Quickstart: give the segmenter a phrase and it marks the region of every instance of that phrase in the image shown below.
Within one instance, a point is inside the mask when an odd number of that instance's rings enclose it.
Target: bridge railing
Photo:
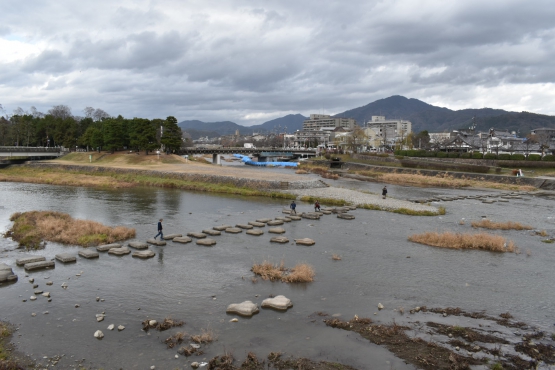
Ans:
[[[20,147],[14,146],[0,146],[0,152],[2,152],[7,153],[5,152],[15,153],[32,152],[43,153],[47,152],[48,153],[59,153],[61,150],[61,148],[41,147],[24,147],[18,146]]]

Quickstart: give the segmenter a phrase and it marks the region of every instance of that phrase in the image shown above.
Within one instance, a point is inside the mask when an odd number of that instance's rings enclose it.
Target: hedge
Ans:
[[[511,160],[511,155],[509,154],[499,154],[498,157],[499,160]]]
[[[483,154],[480,152],[473,152],[472,154],[472,158],[475,159],[481,159],[483,158]]]
[[[542,159],[541,156],[542,155],[536,154],[529,154],[527,158],[527,160],[534,161],[540,161]]]
[[[446,158],[448,157],[448,153],[444,152],[437,152],[436,157],[441,158]]]
[[[526,159],[525,155],[521,154],[512,154],[511,156],[511,160],[526,160]]]
[[[482,157],[485,159],[489,159],[494,160],[498,158],[498,156],[494,153],[487,153]]]
[[[448,155],[449,158],[459,158],[459,153],[457,152],[449,152]]]
[[[464,158],[468,159],[472,158],[472,153],[468,152],[465,152],[460,154],[460,158]]]
[[[553,155],[545,155],[542,159],[542,161],[555,161],[555,156]]]

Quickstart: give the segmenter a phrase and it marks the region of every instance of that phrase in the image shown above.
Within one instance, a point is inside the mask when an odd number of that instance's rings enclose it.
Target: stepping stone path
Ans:
[[[108,251],[109,254],[118,255],[118,256],[125,255],[131,253],[131,250],[128,248],[124,246],[123,246],[119,248],[113,248]]]
[[[192,239],[188,237],[178,237],[173,239],[173,242],[184,243],[182,244],[188,243],[192,241]]]
[[[9,266],[3,263],[0,263],[0,282],[11,281],[17,281],[18,279],[17,275],[13,274],[13,269]]]
[[[168,234],[166,235],[165,235],[163,239],[166,240],[172,240],[177,237],[181,237],[183,235],[181,234]]]
[[[243,301],[245,302],[235,304],[231,304],[227,307],[226,312],[229,313],[233,313],[241,315],[250,317],[254,314],[259,312],[259,309],[257,305],[250,301]]]
[[[254,229],[252,230],[248,230],[247,229],[246,234],[252,235],[259,236],[265,233],[264,232],[264,231],[258,229]]]
[[[291,214],[291,210],[289,209],[284,209],[283,208],[282,213],[287,214]]]
[[[243,229],[253,229],[253,226],[252,225],[244,224],[237,224],[236,227]]]
[[[253,226],[256,227],[265,227],[266,225],[266,224],[262,222],[251,221],[249,222],[248,223],[248,224]]]
[[[287,237],[283,236],[275,236],[277,237],[272,237],[270,240],[270,242],[274,242],[284,244],[289,242],[289,239]]]
[[[295,239],[296,244],[299,245],[305,245],[310,246],[315,244],[315,241],[309,238],[303,238],[301,239]]]
[[[196,238],[200,239],[202,238],[206,238],[207,236],[206,234],[194,232],[189,232],[191,233],[187,233],[187,236]]]
[[[155,256],[155,252],[154,252],[151,250],[143,250],[141,251],[136,251],[132,253],[132,257],[135,257],[143,259],[151,258]]]
[[[351,214],[343,213],[338,213],[337,216],[337,218],[345,219],[347,220],[351,220],[355,219],[355,216]]]
[[[113,248],[118,248],[122,247],[122,244],[114,243],[110,244],[102,245],[96,247],[97,251],[100,252],[104,252],[108,251]]]
[[[274,227],[276,228],[271,228],[267,231],[270,233],[281,234],[285,233],[285,229],[284,229],[280,227]]]
[[[295,216],[291,215],[293,216],[289,216],[290,219],[294,221],[298,221],[302,219],[300,216]]]
[[[277,297],[264,299],[262,302],[261,307],[266,308],[271,308],[279,310],[286,310],[291,307],[293,306],[291,300],[282,295],[278,295]]]
[[[265,223],[267,223],[273,220],[268,218],[263,218],[261,219],[257,219],[256,222]]]
[[[221,231],[210,229],[205,229],[207,230],[202,230],[202,233],[212,236],[214,236],[221,235]]]
[[[321,214],[328,215],[332,213],[331,211],[324,210],[320,212],[323,213]]]
[[[31,271],[46,268],[52,268],[56,267],[54,261],[41,261],[39,262],[33,262],[25,264],[24,267],[26,271]]]
[[[212,246],[216,244],[216,242],[214,239],[206,238],[204,239],[200,239],[196,241],[197,246],[198,245],[205,246]]]
[[[321,217],[317,214],[313,213],[302,213],[301,216],[303,218],[315,220],[319,220],[320,218]]]
[[[213,229],[219,231],[223,231],[227,229],[233,227],[230,225],[220,225],[222,226],[217,226],[213,227]]]
[[[84,258],[90,259],[93,258],[97,258],[99,257],[99,253],[96,251],[92,250],[92,248],[85,248],[87,249],[80,250],[78,253],[78,255]]]
[[[267,222],[268,227],[269,226],[273,226],[282,225],[284,224],[284,221],[282,220],[274,220]]]
[[[68,253],[63,253],[55,255],[55,259],[63,263],[76,262],[76,256],[72,254]]]
[[[148,244],[143,242],[133,241],[135,242],[130,242],[129,241],[128,246],[132,248],[141,250],[142,249],[148,249]]]
[[[243,232],[242,231],[242,229],[234,227],[229,228],[225,229],[226,234],[227,233],[231,233],[235,234]]]
[[[161,246],[165,246],[166,244],[166,242],[162,240],[150,239],[149,238],[146,242],[153,245]]]
[[[22,266],[28,263],[39,262],[44,261],[47,259],[45,257],[41,256],[35,256],[33,257],[29,257],[18,259],[16,261],[16,265],[18,266]]]
[[[286,222],[291,222],[291,218],[289,217],[284,217],[280,216],[275,218],[276,220],[280,220]]]

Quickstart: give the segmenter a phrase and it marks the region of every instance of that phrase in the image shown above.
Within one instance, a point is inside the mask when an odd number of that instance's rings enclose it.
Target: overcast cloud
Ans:
[[[66,104],[79,116],[87,105],[102,109],[113,115],[154,118],[175,115],[179,120],[196,119],[206,121],[229,120],[245,125],[256,124],[291,113],[337,113],[393,95],[402,95],[453,109],[490,107],[555,115],[555,2],[551,0],[512,1],[508,0],[436,0],[266,1],[224,0],[80,1],[4,0],[0,8],[0,102],[9,115],[18,107],[28,110],[32,106],[45,113],[52,105]]]

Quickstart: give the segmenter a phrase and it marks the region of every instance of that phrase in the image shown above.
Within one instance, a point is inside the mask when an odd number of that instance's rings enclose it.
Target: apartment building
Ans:
[[[352,130],[356,124],[356,120],[352,118],[347,118],[333,117],[329,115],[317,114],[311,114],[309,119],[303,122],[303,131],[316,131],[327,128],[328,129],[332,128],[342,127],[348,130]]]
[[[382,138],[382,145],[392,145],[403,140],[408,134],[412,132],[412,123],[406,120],[392,119],[388,119],[384,116],[372,116],[370,121],[366,122],[366,128],[369,128],[375,131],[378,136]]]

